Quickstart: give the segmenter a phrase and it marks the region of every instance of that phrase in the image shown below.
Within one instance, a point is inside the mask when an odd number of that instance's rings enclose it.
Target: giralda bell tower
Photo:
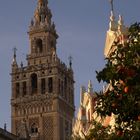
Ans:
[[[12,132],[22,138],[33,140],[69,140],[71,135],[72,127],[72,120],[74,116],[74,85],[73,72],[71,64],[71,60],[68,68],[58,57],[56,51],[56,41],[58,37],[56,32],[55,25],[51,20],[52,16],[50,9],[48,7],[48,0],[38,0],[37,7],[34,14],[34,17],[31,21],[28,34],[29,34],[30,48],[29,54],[27,56],[27,66],[24,66],[22,62],[19,66],[17,63],[16,56],[16,50],[14,50],[14,54],[13,58],[11,75],[12,81],[11,113]]]

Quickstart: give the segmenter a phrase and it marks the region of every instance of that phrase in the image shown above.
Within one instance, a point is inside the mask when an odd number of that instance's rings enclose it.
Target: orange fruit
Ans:
[[[127,85],[124,89],[124,92],[127,93],[128,93],[129,89],[129,87]]]

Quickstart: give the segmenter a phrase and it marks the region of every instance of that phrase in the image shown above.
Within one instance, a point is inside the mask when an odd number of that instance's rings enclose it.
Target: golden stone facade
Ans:
[[[52,15],[50,10],[48,7],[48,0],[38,0],[37,8],[36,8],[33,20],[31,22],[29,29],[30,51],[27,57],[27,66],[23,66],[23,63],[19,66],[16,59],[16,50],[14,50],[14,55],[13,59],[11,76],[12,78],[12,90],[11,105],[12,133],[19,136],[21,138],[28,138],[32,140],[69,140],[72,132],[72,120],[74,116],[74,85],[73,72],[70,60],[70,65],[68,68],[58,57],[56,51],[56,41],[58,37],[55,29],[55,25],[51,19]]]
[[[92,126],[92,121],[97,119],[97,114],[95,108],[97,96],[95,92],[93,92],[93,89],[91,81],[89,81],[88,85],[88,89],[86,90],[87,89],[83,86],[81,87],[80,96],[80,105],[78,110],[77,115],[74,121],[73,128],[73,137],[75,140],[75,136],[78,137],[83,138],[84,140],[85,136],[86,135],[87,135],[89,131]]]

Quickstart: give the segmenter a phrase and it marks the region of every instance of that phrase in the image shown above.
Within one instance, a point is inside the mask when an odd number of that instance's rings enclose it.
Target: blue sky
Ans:
[[[108,27],[110,12],[110,6],[107,0],[49,0],[49,7],[51,8],[53,16],[53,21],[55,22],[57,31],[59,35],[59,39],[57,41],[57,49],[58,55],[67,65],[69,55],[72,55],[73,59],[73,66],[75,78],[75,97],[76,107],[79,104],[80,86],[83,85],[87,86],[89,78],[92,81],[94,90],[99,90],[102,86],[97,82],[96,77],[95,70],[99,70],[103,68],[104,64],[104,57],[103,53],[104,47],[105,37]],[[10,107],[11,87],[10,83],[11,81],[10,77],[12,57],[13,54],[12,49],[15,45],[18,50],[17,55],[19,65],[22,60],[26,66],[26,55],[29,49],[29,43],[27,31],[28,31],[28,26],[33,15],[36,6],[37,0],[1,0],[0,3],[0,79],[0,128],[6,122],[10,130]],[[140,16],[139,11],[140,0],[114,0],[115,14],[117,19],[119,14],[123,15],[124,21],[126,25],[130,25],[130,24],[140,20]]]

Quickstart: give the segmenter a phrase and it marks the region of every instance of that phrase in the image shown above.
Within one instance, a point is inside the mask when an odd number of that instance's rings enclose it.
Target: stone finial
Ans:
[[[16,57],[16,53],[17,49],[15,46],[13,49],[14,54],[13,55],[13,65],[17,65]]]
[[[113,0],[109,0],[111,7],[111,13],[109,26],[109,30],[114,31],[118,30],[117,29],[117,24],[115,20],[114,11],[114,9]]]
[[[93,89],[92,85],[91,80],[89,80],[88,87],[88,93],[93,93]]]
[[[114,21],[115,19],[115,17],[113,11],[111,11],[110,20],[110,21]]]
[[[123,19],[123,18],[120,14],[119,16],[118,25],[123,25],[124,24]]]
[[[110,20],[109,26],[109,30],[114,31],[117,29],[117,25],[115,24],[117,24],[115,20],[115,17],[113,11],[111,11]]]
[[[68,60],[69,58],[69,66],[71,70],[72,67],[72,58],[73,60],[72,56],[69,56]]]
[[[126,39],[128,35],[128,30],[127,26],[124,25],[123,17],[120,15],[119,14],[118,27],[118,34],[120,37],[120,43],[124,45],[125,45],[125,41],[127,41],[127,39]]]
[[[118,25],[118,29],[119,33],[123,33],[125,29],[125,28],[122,16],[120,14],[119,16]]]

